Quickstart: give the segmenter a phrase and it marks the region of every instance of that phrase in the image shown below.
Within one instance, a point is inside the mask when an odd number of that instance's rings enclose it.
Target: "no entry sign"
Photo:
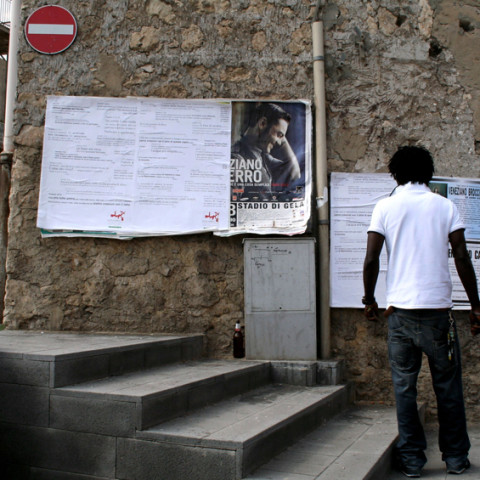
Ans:
[[[28,42],[32,48],[41,53],[50,54],[54,54],[59,53],[67,49],[73,42],[77,33],[77,26],[76,21],[72,14],[64,8],[59,6],[45,6],[38,9],[31,14],[27,20],[25,27],[25,35]]]

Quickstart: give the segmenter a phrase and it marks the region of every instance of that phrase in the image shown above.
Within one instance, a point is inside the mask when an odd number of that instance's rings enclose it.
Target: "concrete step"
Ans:
[[[99,334],[51,333],[19,331],[3,331],[0,340],[0,383],[7,383],[50,387],[54,388],[123,374],[174,362],[198,359],[203,355],[203,335],[175,336],[144,336]]]
[[[387,478],[390,470],[392,450],[398,434],[394,408],[355,406],[341,413],[310,433],[247,477],[248,480],[375,480]]]
[[[259,362],[239,360],[203,360],[171,364],[138,372],[133,372],[118,376],[55,389],[50,394],[50,423],[53,428],[109,435],[133,436],[137,430],[142,430],[204,406],[247,391],[270,382],[270,366],[268,362]]]
[[[352,397],[350,387],[341,385],[342,362],[278,362],[239,360],[200,360],[203,342],[201,336],[146,336],[98,335],[7,331],[0,334],[0,396],[2,400],[2,413],[0,421],[0,471],[9,471],[15,480],[42,478],[69,480],[140,480],[155,479],[178,480],[239,480],[348,405]],[[314,385],[320,381],[337,383],[330,386]]]
[[[350,400],[349,388],[345,386],[323,386],[307,387],[292,385],[270,384],[192,412],[184,416],[137,433],[135,439],[123,439],[118,448],[118,464],[121,478],[167,478],[171,480],[190,478],[201,480],[237,480],[248,474],[303,435],[346,407]],[[211,468],[203,471],[207,463]]]

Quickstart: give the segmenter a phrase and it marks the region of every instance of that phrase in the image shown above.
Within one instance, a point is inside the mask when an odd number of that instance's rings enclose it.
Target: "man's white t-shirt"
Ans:
[[[449,200],[432,192],[425,184],[409,184],[397,187],[393,195],[378,202],[373,210],[369,232],[376,232],[384,236],[388,257],[387,284],[387,305],[408,309],[423,309],[450,308],[452,304],[452,285],[448,265],[449,234],[465,227],[459,216],[456,206]]]

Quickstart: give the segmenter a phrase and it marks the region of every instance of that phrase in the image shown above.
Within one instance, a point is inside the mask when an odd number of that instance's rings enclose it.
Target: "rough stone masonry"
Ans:
[[[199,332],[207,335],[209,356],[230,356],[234,321],[243,319],[243,237],[218,238],[209,234],[139,239],[125,242],[87,238],[41,239],[36,220],[46,95],[143,96],[178,98],[238,98],[313,99],[311,24],[316,2],[301,0],[62,0],[56,3],[69,9],[78,21],[78,37],[71,47],[59,55],[41,55],[29,47],[20,31],[18,101],[15,113],[16,149],[12,170],[5,307],[5,321],[11,328],[100,332]],[[480,8],[477,0],[328,0],[324,6],[329,172],[385,172],[387,160],[400,144],[420,142],[433,152],[439,176],[479,177],[480,131]],[[392,402],[386,347],[386,325],[365,323],[359,310],[332,310],[332,344],[334,357],[345,357],[349,378],[357,382],[358,400]],[[479,340],[469,337],[465,315],[458,315],[464,357],[465,389],[470,417],[480,418]],[[430,414],[434,414],[434,402],[427,378],[420,382],[421,397],[429,401]],[[39,4],[35,0],[23,0],[22,23]]]

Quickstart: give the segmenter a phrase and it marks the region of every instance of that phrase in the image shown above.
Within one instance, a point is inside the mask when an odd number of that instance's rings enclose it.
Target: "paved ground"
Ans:
[[[428,424],[426,430],[428,446],[426,454],[428,461],[422,472],[422,478],[433,480],[437,480],[444,479],[453,480],[457,478],[464,480],[480,480],[480,425],[469,426],[469,432],[470,440],[472,445],[469,458],[472,465],[470,469],[466,471],[460,476],[446,473],[445,464],[441,459],[441,454],[438,448],[437,435],[438,430],[435,425]],[[393,472],[386,480],[404,480],[408,478],[399,472]]]

